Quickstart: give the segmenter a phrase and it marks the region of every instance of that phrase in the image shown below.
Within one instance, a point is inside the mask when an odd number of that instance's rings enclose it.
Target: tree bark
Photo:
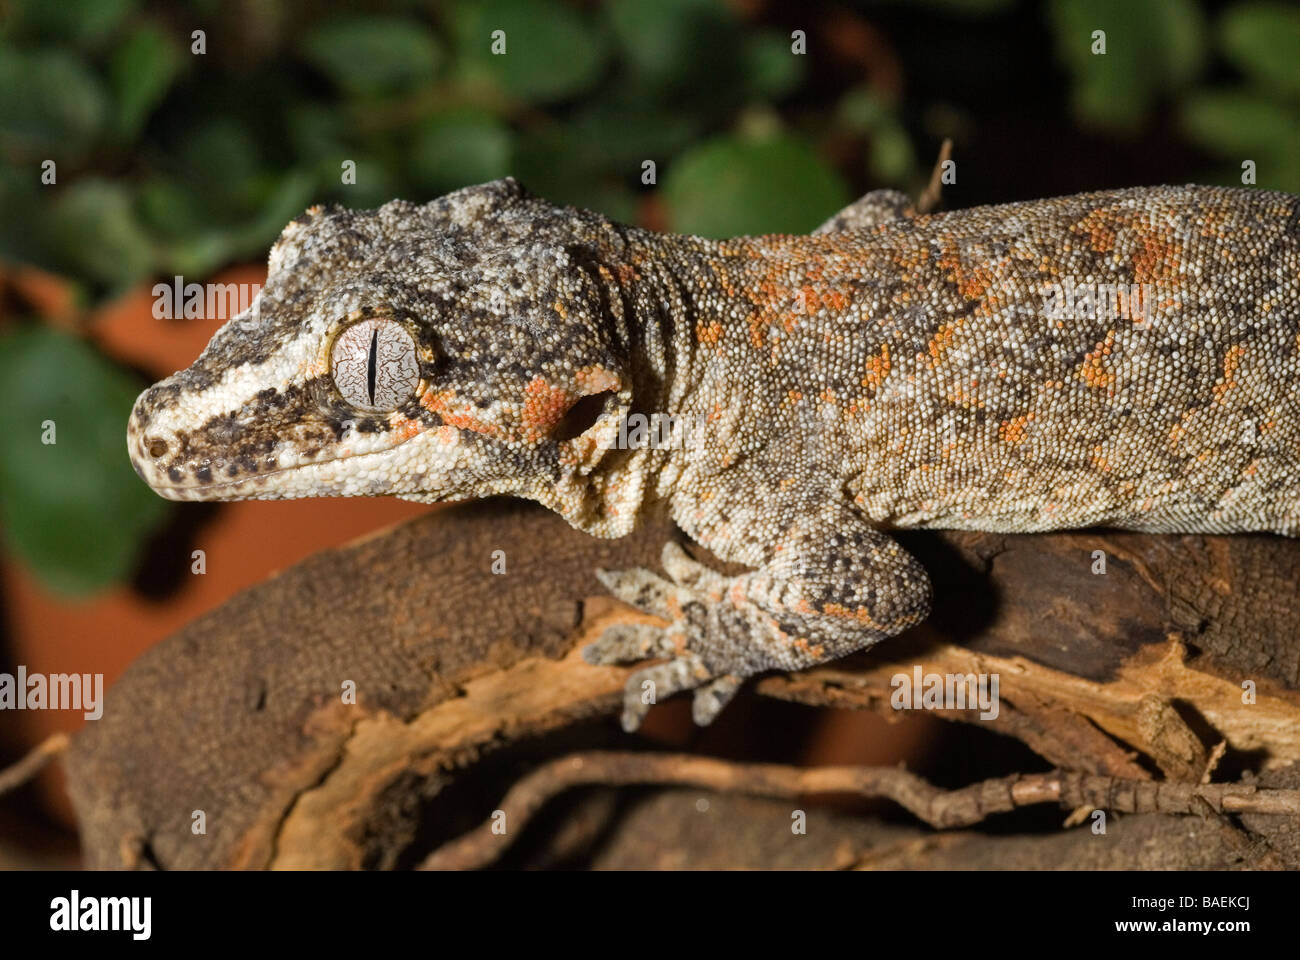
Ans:
[[[577,651],[612,623],[644,617],[602,594],[594,568],[658,564],[659,548],[675,532],[667,522],[652,522],[622,541],[591,539],[540,508],[515,501],[460,505],[316,556],[229,601],[142,656],[107,694],[104,717],[77,735],[64,758],[89,868],[409,867],[486,820],[513,783],[542,764],[576,750],[646,744],[619,732],[614,718],[629,669],[585,665]],[[752,692],[819,707],[866,709],[897,717],[891,702],[898,675],[997,674],[998,716],[981,720],[978,708],[937,710],[944,719],[986,727],[1021,741],[1044,761],[1051,768],[1131,782],[1300,789],[1300,543],[1273,536],[1173,537],[1087,531],[1036,536],[909,532],[899,538],[924,561],[935,583],[936,611],[925,624],[868,652],[806,672],[760,678]],[[678,787],[635,791],[598,785],[555,799],[506,856],[509,865],[661,866],[1058,867],[1066,854],[1083,867],[1300,866],[1296,816],[1199,809],[1194,814],[1146,812],[1111,818],[1109,828],[1132,843],[1091,844],[1093,794],[1065,828],[1028,820],[1019,833],[890,826],[876,815],[814,809],[817,823],[844,841],[789,847],[789,803],[713,792],[718,809],[745,810],[753,828],[715,818],[709,840],[696,839]],[[647,809],[678,823],[644,832]],[[752,730],[757,745],[780,731]]]

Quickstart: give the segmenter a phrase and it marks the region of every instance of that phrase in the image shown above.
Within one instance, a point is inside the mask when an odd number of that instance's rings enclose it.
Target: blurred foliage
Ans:
[[[1119,132],[1129,132],[1150,121],[1156,111],[1173,104],[1181,131],[1192,143],[1226,162],[1204,178],[1228,184],[1240,183],[1242,161],[1255,161],[1259,186],[1300,193],[1300,167],[1294,159],[1300,151],[1300,9],[1293,3],[1247,0],[1226,5],[1214,18],[1208,18],[1192,0],[1053,0],[1049,10],[1061,60],[1072,73],[1074,109],[1085,122]],[[1106,31],[1106,54],[1093,53],[1093,32]],[[1227,80],[1217,66],[1231,68]]]
[[[284,224],[315,201],[366,208],[399,196],[417,201],[510,173],[547,198],[597,209],[615,218],[709,236],[809,230],[867,187],[920,188],[943,128],[879,65],[894,55],[883,19],[942,17],[940,30],[1007,17],[1029,18],[1051,39],[1078,123],[1121,140],[1172,118],[1170,135],[1223,162],[1202,179],[1238,183],[1242,159],[1259,163],[1259,185],[1300,191],[1300,12],[1288,4],[1247,0],[1217,4],[1210,12],[1188,0],[947,0],[843,2],[852,27],[844,37],[829,37],[825,11],[723,0],[374,0],[366,5],[298,0],[60,0],[5,0],[0,15],[0,256],[58,274],[86,307],[162,276],[201,280],[233,262],[261,257]],[[0,363],[11,411],[0,481],[5,541],[50,584],[69,591],[91,589],[126,574],[133,548],[164,507],[129,471],[122,443],[129,395],[141,385],[84,343],[21,327],[0,340]],[[30,445],[44,419],[59,421],[58,448]],[[791,54],[790,23],[808,28],[809,57]],[[41,164],[57,162],[57,184],[41,184]],[[1106,55],[1092,53],[1092,33],[1106,31]],[[656,162],[657,184],[641,182],[646,160]],[[900,62],[901,77],[937,66]],[[205,30],[205,53],[193,51],[193,30]],[[355,185],[340,177],[346,160],[356,164]]]
[[[19,558],[50,587],[70,594],[96,590],[130,575],[139,542],[162,517],[168,505],[142,484],[130,469],[109,468],[124,461],[124,427],[140,384],[80,339],[42,327],[29,327],[0,337],[0,403],[6,411],[8,428],[0,432],[0,526],[8,552]]]
[[[673,168],[663,187],[674,225],[681,231],[710,236],[763,233],[778,223],[788,233],[806,233],[816,228],[826,215],[846,205],[849,194],[840,177],[820,162],[815,152],[798,140],[784,136],[750,143],[729,136],[701,144]]]
[[[1206,30],[1201,12],[1193,0],[1147,0],[1137,3],[1127,0],[1055,0],[1050,9],[1061,58],[1075,76],[1073,99],[1077,112],[1088,121],[1117,128],[1132,128],[1142,121],[1160,96],[1186,86],[1197,74],[1205,61]],[[1093,32],[1099,30],[1105,33],[1105,53],[1095,52]]]

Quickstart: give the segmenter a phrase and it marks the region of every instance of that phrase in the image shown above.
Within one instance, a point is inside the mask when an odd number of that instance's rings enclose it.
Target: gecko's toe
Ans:
[[[724,581],[722,575],[695,560],[676,542],[668,541],[663,548],[661,558],[662,565],[674,583],[694,591],[720,594]]]
[[[638,728],[651,707],[661,699],[683,691],[694,689],[711,680],[712,676],[700,657],[687,653],[667,663],[647,668],[636,672],[628,679],[625,689],[622,725],[625,731],[632,732]]]
[[[605,630],[598,639],[583,648],[581,655],[587,663],[595,665],[612,665],[674,655],[675,647],[668,633],[664,628],[648,624],[615,624]]]
[[[682,591],[677,585],[644,568],[632,568],[617,571],[597,570],[595,575],[611,594],[641,611],[668,621],[678,619],[681,611]]]
[[[720,677],[695,690],[692,708],[694,722],[699,726],[709,725],[733,698],[744,682],[738,677],[729,674]]]

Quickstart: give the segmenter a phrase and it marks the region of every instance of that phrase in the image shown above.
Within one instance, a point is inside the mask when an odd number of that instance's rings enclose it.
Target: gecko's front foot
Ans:
[[[675,543],[666,544],[661,557],[668,579],[644,569],[597,573],[604,584],[618,598],[667,622],[667,627],[638,624],[614,626],[583,651],[588,663],[605,664],[664,657],[667,662],[635,672],[626,685],[623,726],[635,730],[653,702],[680,691],[694,690],[694,718],[701,726],[713,720],[746,678],[767,670],[800,670],[864,648],[919,622],[928,613],[930,590],[925,570],[888,535],[865,525],[832,503],[810,521],[792,524],[783,532],[782,545],[751,572],[727,577],[693,560]]]
[[[611,627],[581,652],[588,663],[603,665],[664,658],[667,662],[634,672],[626,683],[622,726],[629,732],[637,729],[650,707],[661,698],[694,689],[693,718],[700,726],[710,723],[733,697],[746,676],[765,667],[743,656],[759,626],[759,611],[743,601],[733,589],[741,578],[727,578],[694,561],[676,543],[668,542],[663,549],[662,562],[670,580],[642,567],[619,571],[597,571],[598,578],[618,598],[640,610],[669,622],[665,628],[648,624],[622,624]]]

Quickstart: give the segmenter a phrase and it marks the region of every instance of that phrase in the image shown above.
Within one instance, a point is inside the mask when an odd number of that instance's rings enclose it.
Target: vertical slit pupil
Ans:
[[[377,369],[377,346],[378,328],[372,331],[372,337],[368,353],[367,364],[367,384],[369,403],[374,406]]]

